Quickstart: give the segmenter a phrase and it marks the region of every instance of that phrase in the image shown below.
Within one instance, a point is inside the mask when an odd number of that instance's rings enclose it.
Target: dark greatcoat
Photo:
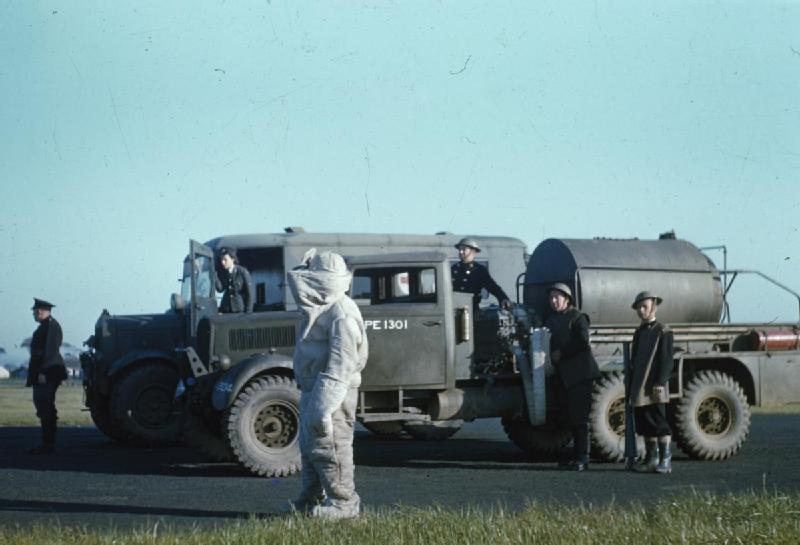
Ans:
[[[589,321],[587,316],[579,311],[574,307],[570,307],[564,311],[552,313],[547,319],[545,325],[551,332],[550,346],[551,352],[558,350],[560,354],[560,360],[553,363],[558,376],[564,388],[568,389],[583,381],[597,379],[600,375],[599,368],[590,348],[589,335]]]
[[[574,439],[573,457],[583,462],[588,461],[589,441],[589,418],[593,381],[600,376],[599,369],[590,347],[589,338],[589,318],[572,306],[564,311],[551,314],[545,324],[551,333],[550,345],[551,353],[558,350],[560,354],[559,362],[553,361],[559,386],[558,391],[558,401],[562,422],[571,428]]]
[[[630,362],[630,369],[626,370],[626,378],[629,382],[627,390],[630,394],[630,403],[635,406],[641,406],[669,402],[668,391],[662,399],[652,399],[651,394],[654,385],[667,385],[674,367],[673,354],[673,335],[671,329],[656,320],[642,325],[635,331],[632,344]]]
[[[249,271],[245,268],[236,264],[231,275],[226,269],[219,271],[215,281],[215,285],[217,292],[224,292],[219,310],[221,313],[227,313],[252,312],[254,304],[253,289],[251,277]]]
[[[453,290],[457,292],[473,293],[473,307],[477,310],[481,297],[481,290],[485,289],[491,294],[497,298],[498,302],[509,299],[502,289],[492,278],[487,268],[479,263],[473,261],[469,263],[459,262],[452,265],[451,272]]]
[[[31,354],[26,382],[26,386],[30,387],[38,384],[38,377],[40,373],[44,374],[48,383],[58,384],[67,378],[65,363],[60,353],[60,348],[63,337],[62,330],[58,322],[54,318],[50,317],[40,322],[33,334],[30,347]]]

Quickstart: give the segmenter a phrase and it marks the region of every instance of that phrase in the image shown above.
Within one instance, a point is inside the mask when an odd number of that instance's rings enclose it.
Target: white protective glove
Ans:
[[[307,425],[312,434],[318,437],[325,437],[333,435],[332,414],[343,404],[348,392],[348,385],[322,374],[317,380],[311,394],[311,399],[308,405],[309,411],[307,418]]]

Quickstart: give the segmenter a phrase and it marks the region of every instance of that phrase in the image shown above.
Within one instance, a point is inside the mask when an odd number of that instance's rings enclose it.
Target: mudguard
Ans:
[[[223,411],[229,407],[241,389],[255,376],[277,368],[292,370],[292,359],[286,356],[274,354],[267,355],[259,354],[243,360],[230,369],[216,382],[212,391],[212,403],[214,410]]]
[[[150,350],[135,350],[127,353],[115,361],[109,369],[108,376],[113,376],[137,362],[143,360],[159,360],[163,361],[167,364],[176,365],[175,353],[169,351],[149,349]]]

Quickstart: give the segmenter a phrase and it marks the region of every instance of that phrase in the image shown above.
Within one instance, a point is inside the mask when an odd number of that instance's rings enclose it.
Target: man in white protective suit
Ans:
[[[294,353],[293,366],[296,380],[301,391],[300,404],[300,446],[302,461],[302,491],[293,508],[317,517],[334,519],[356,517],[360,509],[360,500],[354,485],[353,440],[358,388],[361,382],[361,372],[367,362],[368,342],[362,317],[357,305],[345,294],[350,286],[352,275],[341,256],[328,251],[317,254],[313,248],[304,256],[304,265],[288,273],[290,288],[304,315]]]

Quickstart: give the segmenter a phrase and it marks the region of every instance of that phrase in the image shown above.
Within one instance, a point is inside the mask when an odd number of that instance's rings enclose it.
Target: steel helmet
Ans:
[[[561,282],[559,282],[552,285],[548,288],[548,294],[552,291],[558,291],[566,295],[571,302],[574,302],[574,297],[572,291],[568,285]]]
[[[461,239],[455,246],[456,250],[462,246],[469,247],[473,249],[477,252],[481,252],[481,249],[477,242],[473,238],[467,237]]]

